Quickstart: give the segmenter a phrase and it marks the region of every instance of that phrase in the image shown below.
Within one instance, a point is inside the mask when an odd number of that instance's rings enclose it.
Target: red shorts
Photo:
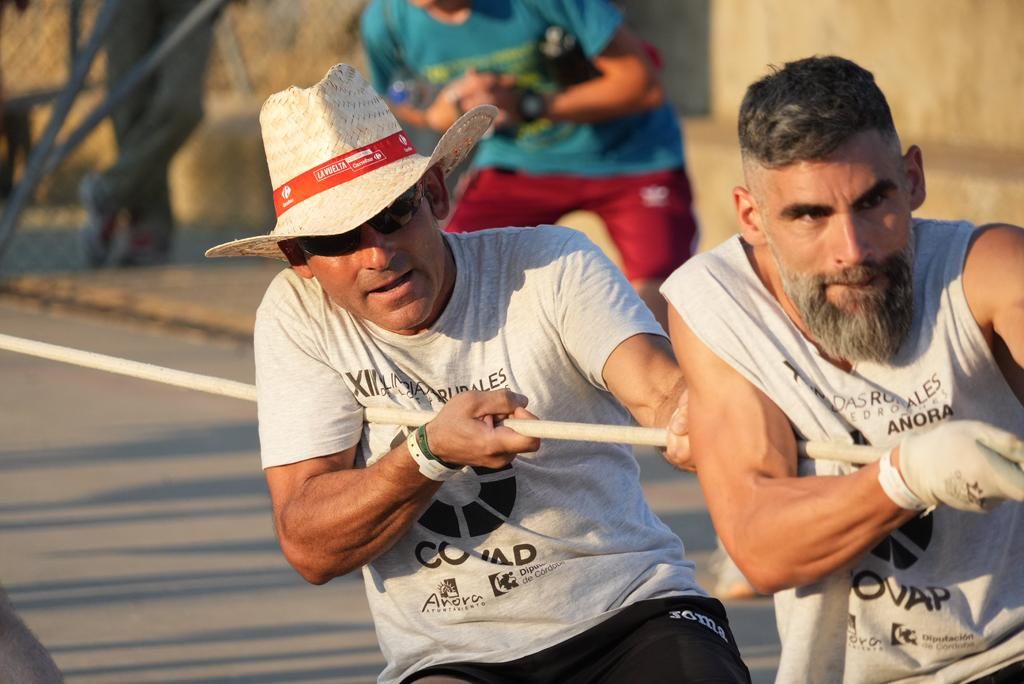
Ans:
[[[685,170],[679,169],[634,175],[597,178],[566,175],[533,175],[516,171],[489,168],[478,171],[468,178],[446,230],[450,232],[469,232],[493,227],[528,226],[554,223],[570,211],[585,210],[598,214],[621,254],[625,274],[631,280],[665,278],[694,253],[697,240],[697,230],[691,207],[691,189]]]

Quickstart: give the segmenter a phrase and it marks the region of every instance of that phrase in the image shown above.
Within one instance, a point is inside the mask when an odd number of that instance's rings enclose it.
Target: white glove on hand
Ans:
[[[962,510],[980,512],[993,508],[1006,499],[1024,501],[1024,442],[1012,434],[979,421],[950,421],[926,432],[910,434],[903,439],[899,448],[899,468],[907,487],[927,505],[934,506],[942,503]]]

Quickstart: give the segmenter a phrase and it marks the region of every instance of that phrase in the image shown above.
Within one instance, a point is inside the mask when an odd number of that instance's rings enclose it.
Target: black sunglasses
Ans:
[[[416,213],[422,200],[421,186],[417,183],[404,192],[386,208],[364,223],[381,234],[391,234],[408,224]],[[339,256],[351,254],[358,249],[361,241],[361,229],[357,228],[345,233],[333,235],[304,237],[297,238],[297,243],[304,253],[310,256]]]

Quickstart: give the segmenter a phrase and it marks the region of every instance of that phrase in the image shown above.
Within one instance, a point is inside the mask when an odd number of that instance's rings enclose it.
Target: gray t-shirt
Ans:
[[[284,270],[271,285],[258,312],[255,338],[261,448],[264,468],[337,452],[360,443],[357,466],[380,459],[405,432],[400,427],[362,423],[363,406],[438,410],[458,391],[508,388],[529,397],[529,409],[544,420],[629,425],[630,415],[602,384],[604,361],[621,342],[636,334],[664,334],[623,276],[584,235],[564,228],[542,227],[446,235],[458,269],[451,301],[433,327],[413,336],[396,335],[353,317],[330,302],[317,283]],[[363,568],[364,580],[381,647],[388,663],[380,681],[394,681],[428,665],[461,660],[500,662],[549,647],[609,617],[610,612],[640,600],[678,594],[703,595],[678,538],[648,509],[639,484],[639,469],[630,446],[545,439],[538,453],[521,455],[500,471],[468,470],[445,482],[424,514],[391,549]]]
[[[663,292],[701,341],[769,397],[786,414],[801,439],[894,446],[909,432],[928,429],[943,420],[978,419],[1024,436],[1024,409],[1005,381],[968,306],[962,283],[963,265],[974,227],[966,223],[914,220],[914,317],[910,335],[890,364],[859,363],[848,373],[827,362],[796,328],[753,271],[738,237],[689,262],[664,283]],[[1008,502],[984,515],[944,507],[908,522],[847,570],[838,571],[816,583],[780,592],[775,597],[778,623],[783,645],[778,682],[957,682],[969,680],[1024,657],[1024,504]],[[799,461],[800,475],[843,475],[852,467],[833,460]]]

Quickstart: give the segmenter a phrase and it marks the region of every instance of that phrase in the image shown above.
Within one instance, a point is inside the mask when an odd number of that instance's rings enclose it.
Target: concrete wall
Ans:
[[[617,3],[622,9],[627,23],[642,37],[657,48],[664,62],[664,85],[668,95],[678,112],[684,116],[705,116],[711,112],[711,76],[710,61],[711,19],[713,0],[621,0]]]
[[[1019,0],[819,0],[813,3],[784,0],[713,0],[711,7],[710,48],[711,117],[687,120],[688,157],[697,190],[706,248],[734,232],[730,191],[741,179],[734,129],[736,114],[747,85],[769,71],[768,66],[815,54],[836,54],[851,58],[872,71],[888,98],[903,144],[917,143],[924,151],[929,197],[919,214],[945,218],[967,218],[979,222],[1001,220],[1024,224],[1024,20],[1024,3]]]
[[[812,3],[780,0],[715,0],[712,5],[711,34],[712,103],[715,117],[733,118],[747,84],[765,72],[765,66],[815,54],[838,54],[854,60],[873,72],[889,99],[899,129],[909,138],[948,141],[967,146],[1024,149],[1024,118],[1019,111],[1024,102],[1024,3],[1016,0],[819,0]]]

